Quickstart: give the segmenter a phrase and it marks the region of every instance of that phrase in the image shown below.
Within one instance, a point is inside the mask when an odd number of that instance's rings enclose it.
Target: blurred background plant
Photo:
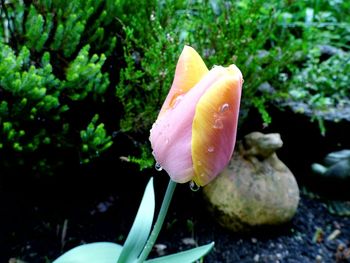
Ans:
[[[0,30],[0,143],[1,167],[13,167],[19,164],[28,165],[36,171],[41,169],[47,173],[53,167],[68,159],[75,163],[87,163],[104,153],[118,148],[118,136],[111,136],[122,133],[137,146],[132,150],[121,149],[120,155],[131,155],[126,159],[139,164],[140,168],[146,168],[154,164],[148,143],[148,132],[171,85],[177,59],[185,43],[193,46],[203,58],[209,68],[217,64],[225,65],[235,63],[242,71],[245,79],[240,122],[245,121],[251,109],[257,109],[261,115],[261,123],[268,124],[272,121],[268,107],[273,104],[285,105],[280,101],[290,101],[305,104],[312,104],[311,118],[320,118],[319,111],[348,104],[349,98],[349,68],[350,18],[348,14],[350,3],[344,0],[286,1],[248,1],[192,0],[132,1],[121,0],[97,1],[21,1],[1,0],[0,18],[2,23]]]

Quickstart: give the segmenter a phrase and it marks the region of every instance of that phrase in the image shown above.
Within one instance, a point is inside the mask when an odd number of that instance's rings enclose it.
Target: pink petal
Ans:
[[[193,88],[188,91],[174,107],[167,110],[161,115],[158,118],[151,130],[150,136],[150,140],[152,147],[154,156],[157,161],[175,182],[183,183],[192,180],[194,174],[192,158],[191,142],[192,138],[192,124],[197,103],[205,92],[219,79],[226,74],[226,69],[222,67],[215,67]]]

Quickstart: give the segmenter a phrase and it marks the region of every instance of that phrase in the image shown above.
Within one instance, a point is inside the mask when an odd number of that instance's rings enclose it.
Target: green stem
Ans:
[[[157,218],[156,222],[150,235],[144,248],[136,262],[139,263],[143,263],[147,258],[153,247],[162,227],[166,215],[177,183],[173,181],[170,179],[164,198]]]

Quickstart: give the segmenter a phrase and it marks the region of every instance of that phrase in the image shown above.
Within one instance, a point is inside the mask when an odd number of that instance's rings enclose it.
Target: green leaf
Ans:
[[[207,254],[214,246],[214,242],[211,243],[206,245],[205,245],[192,249],[185,251],[158,258],[152,259],[145,261],[145,263],[180,263],[178,262],[185,263],[191,263],[201,258]]]
[[[95,243],[85,244],[74,248],[68,251],[52,262],[53,263],[111,263],[115,263],[120,254],[122,250],[122,246],[114,243],[106,242],[97,242]]]
[[[143,197],[138,211],[131,229],[125,242],[123,249],[117,263],[125,263],[134,262],[140,254],[142,250],[145,245],[151,230],[153,220],[155,205],[155,199],[153,185],[153,178],[151,178],[147,186]]]

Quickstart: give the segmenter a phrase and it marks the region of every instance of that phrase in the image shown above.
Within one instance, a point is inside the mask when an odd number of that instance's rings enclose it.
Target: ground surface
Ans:
[[[96,184],[96,177],[87,183],[79,183],[81,178],[68,186],[65,179],[41,184],[35,183],[19,188],[0,192],[0,205],[2,209],[0,213],[0,262],[8,263],[10,258],[17,258],[29,263],[49,262],[62,252],[83,242],[106,241],[123,242],[132,222],[145,185],[148,179],[147,175],[140,179],[140,174],[135,174],[119,184],[102,177]],[[212,263],[249,262],[284,262],[288,263],[305,262],[350,262],[350,218],[330,214],[322,200],[314,199],[302,195],[298,211],[292,222],[286,226],[268,228],[249,234],[233,234],[220,227],[208,213],[200,191],[195,193],[190,191],[188,185],[180,185],[177,189],[164,227],[157,243],[158,251],[154,251],[152,255],[170,253],[215,241],[215,249],[205,258],[204,262]],[[155,179],[158,205],[167,182],[167,176],[160,172]],[[337,229],[341,232],[332,240],[326,239]],[[131,183],[138,179],[138,184]]]

